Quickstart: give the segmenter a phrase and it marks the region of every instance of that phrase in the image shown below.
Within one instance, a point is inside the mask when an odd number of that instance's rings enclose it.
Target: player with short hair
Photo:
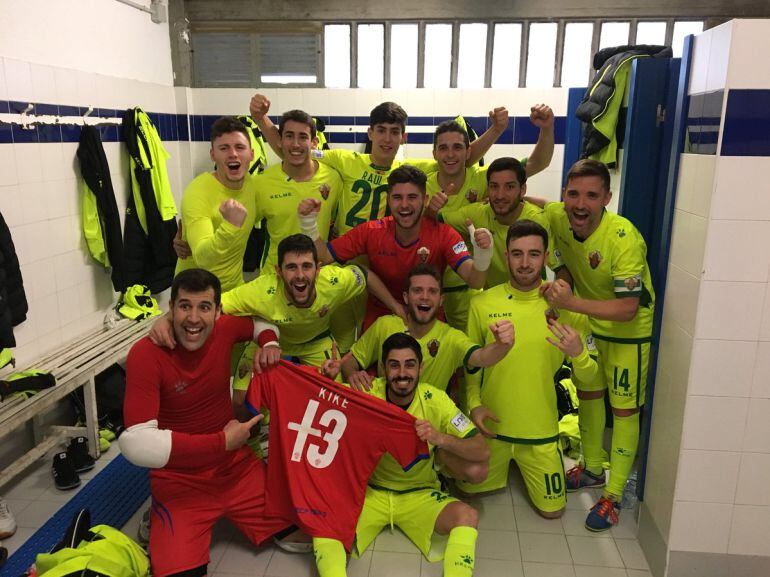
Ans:
[[[487,288],[508,282],[509,276],[507,257],[506,239],[510,225],[519,220],[527,219],[537,222],[548,230],[548,222],[542,209],[533,204],[525,202],[527,173],[520,161],[511,157],[502,157],[493,161],[486,170],[488,203],[476,203],[463,206],[456,210],[441,209],[438,214],[438,221],[448,224],[466,238],[469,234],[469,223],[483,227],[490,231],[495,240],[495,247],[485,286]],[[557,265],[557,261],[553,258],[548,264],[553,267]]]
[[[153,574],[159,577],[170,575],[204,576],[207,572],[211,531],[218,519],[228,517],[255,546],[290,526],[290,522],[277,517],[265,517],[265,465],[245,445],[251,430],[262,417],[258,416],[242,423],[235,420],[230,399],[230,352],[236,342],[274,338],[272,329],[251,319],[221,315],[219,279],[203,269],[188,269],[176,275],[171,289],[170,322],[178,347],[172,350],[154,345],[147,337],[135,343],[128,354],[126,370],[127,383],[124,410],[126,429],[120,437],[121,453],[134,464],[150,468],[151,506],[150,553]]]
[[[571,359],[575,380],[591,383],[599,370],[589,353],[592,339],[581,335],[587,327],[587,319],[581,315],[551,308],[540,292],[541,272],[547,257],[548,234],[544,227],[530,220],[519,220],[509,227],[506,241],[510,281],[486,290],[471,300],[467,335],[478,343],[490,343],[494,338],[488,327],[491,322],[507,318],[516,328],[515,345],[499,364],[482,370],[480,374],[467,376],[466,386],[471,419],[488,439],[491,452],[488,477],[482,484],[457,483],[465,493],[487,492],[507,486],[510,460],[516,461],[524,479],[529,496],[537,512],[548,519],[562,516],[566,503],[563,462],[559,444],[559,431],[554,376],[566,358]]]
[[[385,377],[374,379],[370,393],[399,407],[415,417],[418,436],[429,444],[432,458],[418,463],[406,473],[390,455],[384,455],[371,477],[356,531],[355,551],[360,556],[387,525],[397,525],[430,561],[437,561],[443,557],[444,576],[449,577],[469,577],[473,572],[478,521],[478,514],[475,509],[442,491],[435,467],[451,460],[453,476],[471,481],[482,481],[486,473],[487,446],[473,425],[444,392],[421,380],[422,350],[420,345],[411,335],[397,332],[386,339],[381,348]],[[431,548],[434,533],[449,536],[444,553],[432,553]]]
[[[243,260],[248,239],[255,222],[256,180],[249,172],[249,167],[254,155],[247,129],[236,117],[221,117],[212,124],[210,157],[215,164],[214,171],[200,174],[189,184],[183,193],[181,207],[182,238],[189,244],[191,256],[177,260],[176,273],[193,268],[202,268],[211,272],[219,278],[225,291],[243,284]]]
[[[495,364],[508,352],[513,342],[513,327],[506,319],[494,323],[489,327],[495,337],[494,342],[482,347],[470,339],[462,332],[437,319],[442,300],[441,277],[433,266],[418,263],[409,273],[403,295],[407,316],[406,322],[397,315],[383,316],[377,319],[353,346],[348,354],[342,359],[341,368],[344,381],[359,390],[370,389],[372,378],[365,369],[379,360],[383,342],[393,333],[404,332],[416,338],[422,348],[423,368],[421,379],[445,391],[455,371],[463,366],[471,372]],[[380,363],[377,374],[382,375],[384,368]]]
[[[654,309],[654,292],[646,259],[646,245],[642,236],[628,219],[605,210],[611,198],[609,171],[603,163],[588,159],[578,161],[568,172],[562,203],[547,203],[545,210],[553,232],[555,247],[565,268],[557,272],[557,280],[547,286],[546,297],[553,306],[588,315],[599,353],[600,379],[578,384],[580,429],[585,462],[567,473],[567,491],[607,485],[602,497],[591,510],[586,521],[586,527],[593,531],[607,530],[617,523],[622,492],[633,465],[639,438],[639,410],[644,403]],[[604,391],[608,392],[614,418],[608,483],[603,470],[602,444],[605,425]],[[569,284],[574,279],[574,294]]]
[[[326,243],[320,240],[315,222],[318,203],[310,199],[300,204],[299,211],[302,230],[315,240],[321,262],[345,262],[361,256],[367,257],[372,269],[382,280],[388,290],[387,302],[370,298],[364,323],[364,331],[377,318],[392,311],[404,317],[400,303],[409,269],[419,263],[432,264],[442,275],[448,264],[471,286],[479,289],[484,285],[492,251],[491,235],[485,228],[473,229],[470,237],[474,247],[474,258],[470,256],[460,235],[449,226],[424,217],[426,175],[412,165],[402,165],[388,175],[388,206],[392,215],[382,219],[361,224],[344,235]]]

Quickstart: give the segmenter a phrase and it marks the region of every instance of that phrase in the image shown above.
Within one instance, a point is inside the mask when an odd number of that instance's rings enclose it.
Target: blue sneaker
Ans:
[[[586,529],[593,532],[603,532],[611,528],[619,522],[620,503],[610,498],[603,496],[599,500],[592,508],[587,517],[585,524]]]
[[[584,488],[595,488],[604,487],[606,483],[606,477],[604,471],[599,475],[592,474],[581,465],[577,465],[565,473],[566,481],[566,492],[574,492]]]

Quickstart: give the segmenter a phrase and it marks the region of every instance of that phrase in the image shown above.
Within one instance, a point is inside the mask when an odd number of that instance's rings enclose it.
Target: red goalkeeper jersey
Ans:
[[[339,539],[350,552],[358,518],[363,505],[367,481],[384,453],[389,453],[406,470],[429,455],[426,443],[420,441],[415,432],[413,417],[400,408],[366,394],[345,387],[319,374],[315,368],[293,365],[282,361],[279,365],[252,379],[246,398],[246,406],[255,415],[261,405],[270,409],[270,449],[267,481],[266,514],[291,519],[312,536]]]

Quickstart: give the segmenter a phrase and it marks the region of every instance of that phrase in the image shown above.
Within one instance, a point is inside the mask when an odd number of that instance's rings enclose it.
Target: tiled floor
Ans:
[[[539,517],[528,503],[519,474],[513,474],[509,490],[473,501],[480,513],[480,522],[475,577],[651,577],[647,563],[637,541],[634,515],[629,511],[623,511],[620,524],[608,533],[596,534],[588,532],[583,526],[587,510],[597,498],[597,492],[587,491],[569,496],[566,514],[559,520],[546,520]],[[288,555],[271,545],[256,550],[229,523],[223,522],[216,527],[212,543],[209,574],[218,577],[243,575],[279,577],[312,577],[316,575],[312,555]],[[74,493],[55,489],[49,470],[51,462],[47,459],[38,466],[31,468],[26,476],[1,489],[16,516],[19,529],[13,537],[3,542],[11,554]],[[438,577],[442,575],[442,563],[427,563],[415,547],[398,531],[392,534],[385,530],[361,559],[350,561],[348,577]],[[83,475],[83,485],[103,468],[118,452],[115,446],[99,460],[95,469]],[[135,537],[142,509],[123,528],[128,535]]]

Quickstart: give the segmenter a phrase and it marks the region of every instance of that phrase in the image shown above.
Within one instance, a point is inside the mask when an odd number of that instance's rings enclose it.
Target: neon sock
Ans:
[[[595,475],[602,475],[604,455],[602,447],[603,437],[606,421],[604,397],[596,399],[580,399],[579,406],[579,425],[581,436],[582,449],[586,470]]]
[[[615,415],[612,439],[612,449],[610,457],[610,477],[606,487],[606,493],[619,499],[622,495],[624,487],[632,468],[638,446],[640,423],[640,415],[637,413],[630,416],[619,417]]]
[[[346,577],[346,555],[344,547],[340,541],[333,539],[313,537],[313,547],[317,569],[320,577]]]
[[[450,531],[445,551],[443,567],[444,569],[444,577],[471,577],[473,573],[475,554],[475,545],[478,535],[477,529],[466,526],[459,526]]]

